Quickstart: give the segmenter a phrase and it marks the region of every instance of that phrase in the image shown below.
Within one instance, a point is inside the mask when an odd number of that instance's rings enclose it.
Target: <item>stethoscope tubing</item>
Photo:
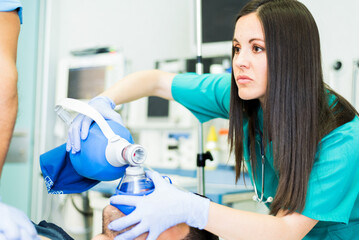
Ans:
[[[259,203],[269,203],[273,201],[273,199],[271,196],[266,199],[268,200],[263,201],[264,197],[264,193],[265,175],[265,155],[263,141],[263,135],[259,130],[260,139],[259,144],[260,142],[261,158],[261,166],[262,164],[261,173],[262,178],[261,181],[261,196],[259,197],[255,181],[254,176],[254,171],[251,160],[250,163],[252,169],[252,172],[251,177],[252,175],[252,180],[254,188],[255,195],[253,196],[253,200]]]

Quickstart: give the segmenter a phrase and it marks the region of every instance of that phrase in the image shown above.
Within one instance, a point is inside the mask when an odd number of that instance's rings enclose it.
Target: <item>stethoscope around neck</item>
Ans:
[[[264,191],[265,167],[265,155],[263,141],[263,134],[259,131],[256,130],[256,132],[258,132],[260,136],[260,141],[261,159],[262,171],[261,176],[262,174],[261,187],[261,196],[259,197],[254,177],[254,171],[251,160],[250,163],[252,170],[252,179],[254,187],[255,195],[251,198],[255,201],[259,203],[270,203],[273,201],[273,197],[269,196],[264,202]]]

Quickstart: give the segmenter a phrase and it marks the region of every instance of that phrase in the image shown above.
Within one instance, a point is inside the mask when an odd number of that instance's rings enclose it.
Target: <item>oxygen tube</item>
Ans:
[[[64,98],[60,103],[55,106],[55,110],[58,115],[67,125],[71,124],[72,120],[71,116],[69,112],[64,109],[66,109],[82,114],[94,120],[97,124],[108,141],[105,154],[107,160],[109,164],[115,167],[120,167],[128,164],[132,166],[138,166],[144,163],[146,156],[146,151],[141,145],[129,143],[127,140],[114,133],[106,121],[100,113],[96,109],[89,105],[81,101],[74,99],[68,98]]]

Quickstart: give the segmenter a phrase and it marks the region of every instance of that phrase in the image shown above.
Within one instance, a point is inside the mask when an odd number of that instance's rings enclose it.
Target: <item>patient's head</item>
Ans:
[[[200,230],[195,228],[190,227],[184,223],[181,223],[166,230],[159,236],[158,240],[169,240],[167,239],[176,240],[189,240],[193,239],[200,240],[218,240],[218,237],[204,230]],[[104,208],[103,213],[103,233],[95,237],[93,240],[108,240],[113,239],[121,232],[116,232],[112,231],[107,228],[108,224],[114,220],[124,216],[126,216],[114,206],[109,205]],[[136,238],[136,240],[145,240],[147,236],[147,233],[145,233]]]

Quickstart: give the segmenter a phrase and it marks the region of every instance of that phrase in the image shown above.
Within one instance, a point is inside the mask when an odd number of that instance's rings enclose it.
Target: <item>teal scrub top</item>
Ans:
[[[20,2],[21,1],[15,0],[0,0],[0,12],[5,12],[17,10],[20,20],[21,25],[22,23],[22,6]]]
[[[359,119],[357,115],[353,120],[335,129],[322,139],[320,154],[317,154],[309,180],[305,207],[302,214],[308,217],[319,221],[304,239],[359,239],[359,123]],[[229,113],[231,74],[206,74],[202,75],[190,74],[179,74],[174,79],[172,85],[172,94],[174,99],[192,112],[201,123],[214,118],[229,118]],[[268,144],[266,150],[264,200],[270,196],[275,197],[276,190],[278,185],[278,178],[273,163],[271,144]],[[248,123],[244,122],[244,158],[249,174],[252,175],[252,170],[249,161],[248,138]],[[261,195],[261,161],[257,161],[256,169],[257,173],[255,182],[259,196]],[[258,134],[256,144],[256,154],[260,157],[260,137]],[[258,113],[259,123],[262,123],[263,117],[261,109]]]

